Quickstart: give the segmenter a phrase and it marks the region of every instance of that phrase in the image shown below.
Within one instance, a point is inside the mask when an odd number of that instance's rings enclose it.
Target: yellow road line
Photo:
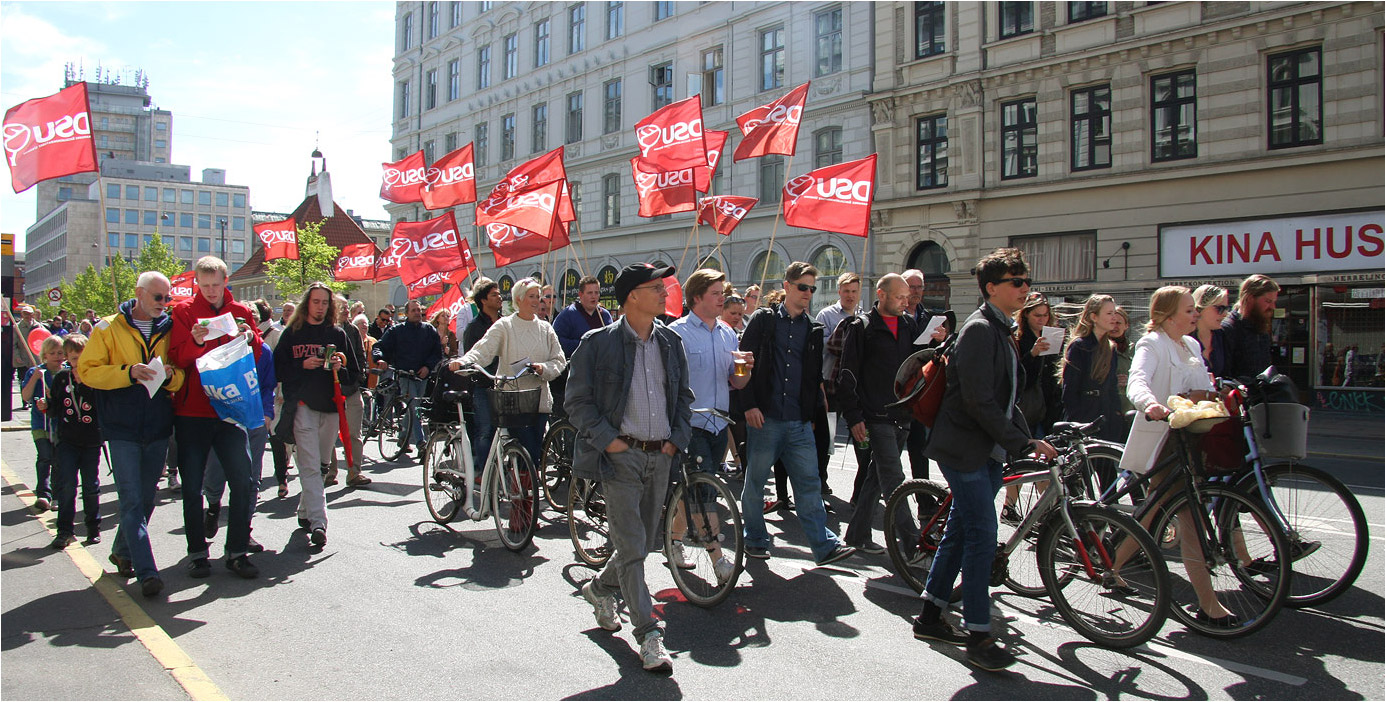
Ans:
[[[112,607],[134,635],[156,660],[195,701],[209,701],[229,699],[173,640],[93,557],[89,551],[77,541],[64,550],[79,570]],[[5,461],[0,460],[0,473],[31,513],[37,499]],[[35,517],[49,533],[56,535],[54,512],[46,512]]]

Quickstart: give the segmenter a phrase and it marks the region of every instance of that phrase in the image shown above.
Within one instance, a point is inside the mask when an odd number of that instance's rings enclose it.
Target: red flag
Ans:
[[[401,239],[406,240],[407,246],[400,247],[404,254],[396,264],[400,278],[407,285],[437,271],[452,271],[465,265],[454,215],[449,211],[438,217],[421,222],[397,222],[390,241],[392,251],[397,250],[396,242]]]
[[[707,146],[707,167],[693,167],[694,174],[695,188],[698,192],[705,193],[709,192],[712,180],[720,161],[722,151],[729,136],[729,131],[707,130],[705,134],[705,142]]]
[[[637,168],[637,159],[631,159],[631,166],[639,204],[638,215],[642,217],[652,217],[665,214],[695,210],[697,195],[694,188],[694,169],[690,168],[677,171],[657,173],[646,173]]]
[[[667,293],[665,311],[669,316],[677,318],[683,316],[683,304],[684,304],[682,287],[676,276],[671,275],[663,279]]]
[[[5,155],[9,167],[14,193],[22,192],[40,181],[77,173],[99,171],[91,130],[86,83],[81,81],[51,96],[29,100],[9,109],[3,118],[3,135]]]
[[[493,223],[508,224],[536,233],[546,238],[551,236],[551,230],[558,219],[558,204],[562,190],[567,186],[562,180],[521,190],[513,190],[498,199],[494,194],[478,204],[476,211],[476,224],[482,226]]]
[[[278,259],[298,260],[299,255],[295,220],[290,218],[285,220],[262,223],[254,226],[253,229],[265,249],[264,259],[266,262]]]
[[[196,293],[195,283],[195,271],[188,271],[173,277],[170,282],[171,284],[169,293],[172,303],[182,302],[192,298]]]
[[[378,255],[378,251],[373,243],[367,243],[350,244],[342,248],[341,252],[334,264],[333,271],[333,279],[340,282],[347,281],[372,281],[375,273],[375,263]]]
[[[467,304],[467,300],[462,296],[463,288],[459,285],[454,285],[426,310],[424,315],[425,319],[429,319],[440,310],[447,310],[450,314],[450,324],[455,325],[461,310]]]
[[[564,203],[560,205],[560,216],[563,221],[572,221],[576,218],[567,192],[566,173],[563,162],[563,146],[553,150],[519,165],[509,171],[483,202],[477,206],[494,206],[495,202],[503,199],[512,192],[527,189],[557,181],[564,181],[562,196]]]
[[[422,191],[426,181],[426,171],[423,151],[421,150],[395,163],[382,163],[383,177],[380,193],[380,198],[396,203],[405,203],[422,202]]]
[[[744,136],[733,153],[735,161],[772,154],[794,155],[797,136],[806,99],[809,82],[790,91],[781,98],[753,109],[738,117],[736,121]]]
[[[389,248],[381,253],[375,264],[374,282],[386,281],[399,275],[398,265],[406,254],[409,244],[407,239],[392,237]]]
[[[537,233],[506,224],[498,223],[485,224],[496,267],[502,267],[512,263],[561,249],[570,244],[566,225],[557,223],[551,227],[552,238],[546,238]]]
[[[738,196],[717,196],[701,198],[697,222],[713,226],[716,231],[724,236],[729,235],[748,213],[751,208],[758,202],[757,198]]]
[[[470,143],[438,160],[426,170],[426,183],[421,194],[423,205],[430,210],[443,209],[466,203],[471,203],[477,200],[473,160],[473,145]]]
[[[650,172],[676,171],[707,164],[707,148],[704,138],[700,95],[696,95],[663,107],[636,123],[636,136],[640,152],[639,170]]]
[[[409,300],[431,295],[435,295],[443,292],[445,284],[458,284],[475,270],[474,266],[469,267],[465,265],[451,272],[435,271],[416,281],[406,285]]]
[[[792,179],[784,186],[782,210],[787,225],[865,237],[868,233],[871,207],[875,186],[876,153],[863,159],[824,167]]]

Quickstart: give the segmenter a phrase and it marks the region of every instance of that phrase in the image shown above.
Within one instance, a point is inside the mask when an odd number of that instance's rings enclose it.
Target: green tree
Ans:
[[[320,230],[325,219],[320,221],[300,224],[297,229],[299,260],[277,259],[266,264],[267,273],[281,297],[288,300],[297,300],[312,282],[321,281],[335,292],[345,295],[356,289],[356,284],[333,281],[332,276],[333,266],[339,254],[339,248],[328,245]]]
[[[137,274],[127,261],[117,256],[111,264],[100,269],[90,264],[70,282],[62,281],[59,285],[63,297],[61,306],[80,315],[88,308],[94,309],[100,316],[115,314],[118,304],[133,297]]]
[[[155,235],[150,242],[143,247],[134,263],[136,274],[148,271],[159,271],[171,279],[186,270],[181,259],[177,257],[173,249],[163,243],[161,236]]]

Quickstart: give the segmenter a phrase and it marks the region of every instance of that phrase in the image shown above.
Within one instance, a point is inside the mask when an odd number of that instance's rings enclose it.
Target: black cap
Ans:
[[[639,263],[629,265],[622,269],[615,282],[614,291],[618,305],[624,305],[630,291],[639,286],[648,282],[662,279],[675,274],[674,266],[656,267],[647,263]]]

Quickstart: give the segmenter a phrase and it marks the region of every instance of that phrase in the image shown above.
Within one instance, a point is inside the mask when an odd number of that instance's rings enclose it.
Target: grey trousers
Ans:
[[[905,449],[910,430],[908,423],[886,422],[866,422],[872,459],[866,471],[852,516],[847,527],[845,538],[848,545],[861,545],[871,541],[871,532],[877,507],[882,498],[888,499],[904,480],[901,452]]]
[[[606,455],[613,469],[610,476],[603,479],[602,488],[607,510],[609,534],[614,547],[614,552],[603,570],[593,581],[593,589],[598,596],[605,596],[620,591],[629,611],[635,640],[639,641],[660,626],[652,614],[652,600],[645,579],[644,563],[647,554],[659,548],[659,521],[669,482],[669,473],[673,458],[661,452],[652,452],[631,448],[624,452]]]

